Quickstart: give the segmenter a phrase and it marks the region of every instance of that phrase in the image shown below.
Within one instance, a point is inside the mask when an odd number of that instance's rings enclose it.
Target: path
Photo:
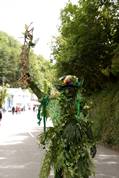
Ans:
[[[36,137],[37,138],[38,134],[42,132],[43,131],[42,124],[40,128],[37,124],[36,113],[32,112],[26,112],[18,115],[14,115],[14,116],[10,113],[5,114],[2,122],[0,128],[0,178],[39,178],[39,171],[42,164],[43,154],[44,156],[44,150],[38,146]],[[106,148],[100,146],[99,145],[97,154],[94,160],[96,165],[96,174],[95,178],[119,178],[119,153],[116,152]],[[51,171],[51,174],[50,178],[53,178],[53,174]],[[49,126],[52,123],[48,123]]]
[[[119,153],[116,152],[102,146],[98,146],[98,150],[97,154],[95,158],[96,168],[96,178],[119,178]]]
[[[28,112],[23,113],[25,114],[14,115],[14,117],[11,113],[5,114],[1,124],[0,131],[0,178],[38,178],[42,158],[44,150],[38,146],[37,141],[37,136],[42,130],[42,128],[37,125],[36,116],[36,114],[32,112],[28,113]]]

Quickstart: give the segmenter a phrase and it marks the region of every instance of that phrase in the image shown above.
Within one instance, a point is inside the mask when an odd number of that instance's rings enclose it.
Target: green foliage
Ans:
[[[50,116],[52,116],[52,119],[53,125],[59,124],[58,123],[60,120],[60,115],[61,109],[59,105],[59,101],[55,99],[53,99],[49,101],[49,104],[47,109],[49,117]]]
[[[119,42],[118,40],[119,38],[119,15],[118,10],[119,6],[118,2],[114,2],[109,0],[105,1],[97,0],[87,0],[83,1],[80,1],[75,5],[70,2],[67,3],[66,7],[62,10],[61,15],[61,25],[59,30],[60,34],[56,39],[53,48],[53,53],[56,60],[56,64],[58,71],[58,75],[60,76],[64,74],[70,74],[75,75],[81,79],[84,78],[84,87],[89,88],[94,90],[96,88],[101,88],[103,83],[105,76],[102,72],[102,70],[108,67],[110,68],[114,49],[116,48]]]
[[[0,79],[1,83],[4,77],[4,82],[11,84],[11,86],[15,86],[16,84],[17,79],[18,81],[19,69],[19,60],[18,62],[20,51],[20,45],[16,40],[9,36],[5,33],[4,32],[0,32]]]
[[[46,60],[41,56],[36,56],[35,54],[31,53],[30,54],[29,65],[29,69],[30,77],[32,82],[31,82],[29,83],[33,90],[35,90],[35,94],[36,93],[39,99],[39,97],[37,93],[37,91],[38,91],[39,92],[40,89],[40,92],[39,94],[42,93],[46,93],[48,92],[44,90],[48,90],[44,88],[45,84],[48,88],[51,88],[52,87],[52,83],[55,78],[55,70],[52,64],[47,60]],[[31,86],[31,83],[33,84],[34,82],[34,85]],[[36,91],[36,88],[37,85],[37,90]],[[39,90],[38,90],[38,88],[39,88]]]
[[[51,154],[50,161],[46,155],[45,159],[47,159],[44,161],[46,165],[45,164],[46,168],[51,160],[52,162],[49,164],[53,165],[54,169],[58,171],[59,169],[63,169],[64,175],[66,175],[67,178],[76,176],[81,178],[84,176],[92,175],[91,174],[93,165],[89,154],[89,148],[91,143],[87,141],[86,140],[87,136],[85,135],[83,135],[84,133],[85,132],[81,130],[82,127],[79,123],[72,125],[72,123],[69,124],[63,123],[54,128],[50,128],[46,133],[46,135],[44,135],[45,139],[45,143],[48,143],[49,145],[48,149],[50,150]],[[47,171],[46,176],[49,172],[49,168]],[[40,171],[43,172],[44,168],[45,167],[43,165],[43,170]],[[82,141],[81,140],[83,137],[85,140],[86,141],[82,140]],[[41,175],[40,173],[40,178],[42,178]],[[44,141],[40,143],[43,143],[44,145]],[[81,137],[81,133],[82,135],[82,138]],[[76,125],[75,126],[75,127],[72,126]],[[47,177],[48,176],[44,177],[47,178]],[[46,163],[47,160],[47,165]]]
[[[51,156],[52,156],[50,151],[47,151],[47,152],[44,159],[40,173],[39,178],[48,178],[50,172],[51,166],[50,168],[51,164]]]
[[[48,164],[52,165],[55,173],[57,172],[58,174],[59,170],[62,170],[63,176],[66,178],[83,178],[92,175],[93,169],[93,165],[92,160],[90,154],[90,149],[95,142],[91,130],[91,124],[84,116],[82,112],[80,115],[80,119],[78,114],[77,116],[77,111],[75,105],[75,99],[77,91],[76,89],[72,89],[73,95],[69,95],[67,92],[63,91],[56,100],[51,101],[49,107],[48,106],[49,110],[51,105],[51,109],[49,112],[51,119],[53,116],[53,119],[54,127],[49,128],[46,132],[41,134],[39,137],[40,144],[45,145],[46,143],[46,152],[47,152],[41,171],[40,178],[47,178],[49,173],[49,168]],[[48,168],[45,173],[45,177],[42,170],[46,169],[43,167],[48,167]],[[53,109],[54,107],[54,113],[53,111],[52,113]],[[57,117],[59,118],[54,118]]]
[[[0,107],[1,109],[3,104],[4,104],[6,96],[7,96],[7,85],[2,85],[4,86],[0,86]]]
[[[19,85],[18,81],[20,78],[21,72],[20,59],[21,47],[20,43],[10,36],[3,32],[0,32],[0,81],[1,85],[3,82],[10,84],[10,87],[18,87]],[[52,81],[55,79],[55,70],[53,66],[49,61],[44,59],[42,56],[38,56],[33,53],[33,51],[29,53],[29,59],[30,57],[29,64],[29,71],[31,79],[29,86],[38,97],[39,98],[41,97],[42,93],[44,90],[44,81],[47,83],[48,87],[52,87],[51,86]],[[20,86],[23,87],[25,86]]]
[[[118,147],[119,149],[119,117],[118,119],[119,113],[119,83],[115,83],[117,84],[111,84],[105,89],[99,93],[96,93],[90,97],[89,101],[93,102],[92,103],[92,107],[90,111],[89,118],[90,119],[94,121],[94,132],[97,139],[102,141],[104,143],[114,147]]]
[[[116,48],[114,57],[112,59],[111,71],[114,76],[119,76],[119,44],[117,48]]]

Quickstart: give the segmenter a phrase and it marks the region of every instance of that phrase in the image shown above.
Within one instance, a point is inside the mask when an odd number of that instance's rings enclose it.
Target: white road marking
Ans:
[[[29,135],[33,138],[34,138],[34,135],[30,132],[28,132]]]

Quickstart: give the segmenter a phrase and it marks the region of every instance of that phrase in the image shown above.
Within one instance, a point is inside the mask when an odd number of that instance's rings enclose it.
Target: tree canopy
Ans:
[[[22,45],[16,40],[14,38],[3,32],[0,32],[0,85],[4,84],[2,83],[6,83],[10,84],[10,87],[20,87],[19,82],[21,70],[21,67],[20,62],[21,64],[20,57]],[[43,91],[44,81],[46,81],[49,86],[51,85],[51,81],[52,81],[54,77],[54,73],[55,69],[53,69],[53,65],[47,60],[42,57],[44,56],[33,54],[35,53],[31,50],[29,54],[29,71],[32,82],[32,86],[38,89],[38,88],[42,91]],[[20,86],[22,87],[24,87],[25,86]]]
[[[117,1],[105,0],[104,1],[100,0],[80,0],[77,4],[73,4],[69,1],[61,12],[61,24],[59,29],[60,35],[56,37],[55,41],[53,45],[53,54],[56,61],[56,64],[59,76],[69,74],[75,75],[84,81],[84,86],[91,89],[100,88],[104,80],[105,76],[103,72],[104,69],[111,68],[112,60],[111,60],[114,54],[114,50],[118,47],[119,41],[119,4]]]
[[[19,61],[18,61],[20,53],[20,43],[17,41],[12,37],[3,32],[0,32],[0,83],[4,82],[9,83],[10,83],[14,86],[18,78],[19,72]]]

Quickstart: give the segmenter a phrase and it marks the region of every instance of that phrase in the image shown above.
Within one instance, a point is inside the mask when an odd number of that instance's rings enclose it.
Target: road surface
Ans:
[[[12,115],[12,113],[8,113],[4,114],[3,119],[1,123],[0,130],[0,178],[39,178],[39,171],[41,167],[43,158],[44,152],[43,148],[39,147],[37,143],[37,137],[43,130],[43,124],[41,124],[40,128],[37,124],[36,113],[31,111],[27,112],[26,112],[19,114]],[[96,167],[96,174],[95,178],[119,178],[119,153],[116,152],[106,148],[100,146],[99,145],[97,154],[94,160]],[[53,178],[53,173],[51,170],[51,176],[48,178]],[[51,125],[51,122],[49,121],[47,126]]]
[[[111,150],[102,146],[98,146],[98,151],[95,159],[96,171],[96,178],[119,178],[119,153]]]
[[[4,114],[3,119],[1,123],[0,130],[0,178],[38,178],[40,168],[43,154],[44,150],[38,146],[37,141],[37,137],[42,130],[42,128],[37,125],[36,113],[32,112],[24,112],[24,113],[12,115],[12,113],[8,113]]]

